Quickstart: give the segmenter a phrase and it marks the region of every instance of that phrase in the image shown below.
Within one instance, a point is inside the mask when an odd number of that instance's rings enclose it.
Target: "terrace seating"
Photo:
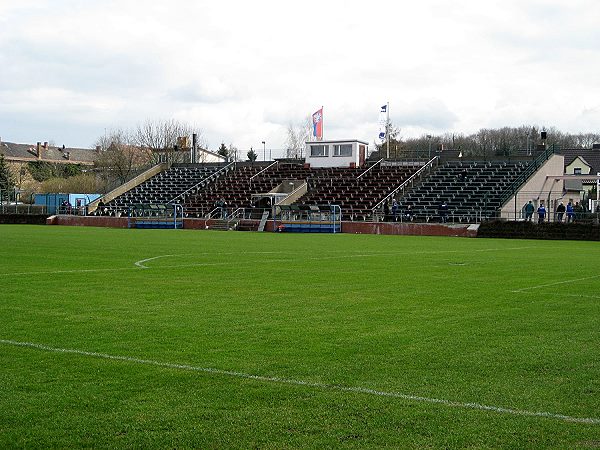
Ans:
[[[473,221],[477,217],[494,217],[501,204],[500,199],[501,195],[529,164],[525,162],[482,162],[464,163],[452,161],[440,167],[422,183],[407,193],[400,201],[402,205],[411,205],[415,216],[422,220],[437,220],[439,203],[447,202],[449,219],[466,222]]]
[[[186,196],[183,202],[186,210],[195,217],[204,217],[215,208],[215,204],[219,199],[224,199],[230,212],[239,208],[246,208],[251,206],[251,197],[253,193],[266,192],[258,190],[259,186],[253,182],[252,177],[265,168],[264,164],[242,164],[237,164],[237,167],[215,180],[211,183]]]
[[[133,204],[164,204],[169,202],[190,188],[196,185],[223,167],[220,165],[195,165],[193,166],[174,166],[169,169],[158,174],[112,200],[105,206],[121,211],[126,211]]]
[[[308,192],[295,203],[299,205],[312,205],[337,204],[342,208],[343,220],[370,220],[374,206],[417,170],[419,166],[377,166],[359,178],[365,168],[307,168],[298,163],[278,163],[270,166],[241,164],[234,170],[196,193],[187,197],[185,201],[186,211],[195,211],[196,217],[203,217],[213,209],[216,201],[223,198],[231,211],[240,208],[251,207],[252,194],[268,193],[286,180],[303,180],[307,182]]]

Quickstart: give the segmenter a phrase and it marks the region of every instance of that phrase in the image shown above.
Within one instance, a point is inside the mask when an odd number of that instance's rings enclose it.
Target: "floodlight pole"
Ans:
[[[262,141],[263,147],[263,161],[266,161],[266,145],[265,141]]]
[[[389,161],[390,156],[389,145],[390,141],[389,134],[390,129],[389,116],[389,102],[387,102],[386,113],[387,113],[386,122],[386,131],[387,151],[387,158]]]

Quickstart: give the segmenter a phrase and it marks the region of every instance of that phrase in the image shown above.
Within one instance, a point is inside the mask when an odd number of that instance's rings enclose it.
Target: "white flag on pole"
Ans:
[[[388,105],[386,104],[381,106],[379,116],[379,139],[384,140],[385,140],[386,136],[387,117],[387,109]]]

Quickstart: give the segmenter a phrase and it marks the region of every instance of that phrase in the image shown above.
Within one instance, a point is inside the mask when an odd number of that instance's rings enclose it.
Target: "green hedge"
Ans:
[[[540,239],[569,240],[581,240],[600,241],[600,226],[589,223],[558,223],[550,222],[539,224],[533,222],[507,221],[490,221],[481,224],[478,231],[477,237],[492,238]]]
[[[42,225],[46,224],[47,215],[21,214],[0,214],[0,224],[21,224]]]

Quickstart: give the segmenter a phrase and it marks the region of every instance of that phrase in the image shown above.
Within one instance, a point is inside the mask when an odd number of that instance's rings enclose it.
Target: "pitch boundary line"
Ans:
[[[551,296],[568,297],[579,298],[600,299],[600,295],[594,295],[576,294],[572,294],[560,292],[544,292],[543,295],[546,296]],[[521,294],[527,294],[530,292],[518,291],[509,291],[509,292]]]
[[[551,283],[537,285],[510,291],[516,293],[520,293],[536,289],[570,283],[598,278],[600,278],[600,275],[592,275],[594,276],[585,277],[576,279],[564,280]]]
[[[219,375],[270,383],[284,384],[326,390],[363,394],[434,404],[438,404],[450,407],[487,411],[504,414],[552,419],[567,422],[600,425],[600,418],[593,418],[577,417],[561,414],[539,411],[532,411],[494,406],[470,402],[464,402],[414,395],[391,391],[384,391],[368,388],[336,385],[284,378],[249,374],[235,371],[173,363],[101,353],[72,349],[53,347],[37,343],[0,339],[0,343],[16,347],[30,348],[50,352],[79,355],[108,360],[125,362],[164,368]]]

